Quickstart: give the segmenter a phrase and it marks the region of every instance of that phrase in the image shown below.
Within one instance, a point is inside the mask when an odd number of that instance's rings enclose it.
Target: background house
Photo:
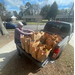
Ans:
[[[64,14],[62,15],[58,15],[56,16],[56,20],[65,21],[74,22],[74,15],[70,15],[70,16],[66,14],[67,15]]]
[[[28,22],[33,22],[42,21],[42,16],[38,15],[28,15],[21,17]]]
[[[11,16],[12,21],[16,21],[16,18],[18,18],[13,15],[12,18]]]

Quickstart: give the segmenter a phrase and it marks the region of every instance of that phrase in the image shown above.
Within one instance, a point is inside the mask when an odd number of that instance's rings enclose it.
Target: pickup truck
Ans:
[[[70,40],[73,34],[73,25],[69,23],[65,22],[57,21],[49,21],[51,22],[47,22],[44,28],[44,32],[51,34],[56,34],[62,37],[63,40],[59,43],[58,44],[56,48],[53,52],[50,53],[50,58],[51,60],[55,60],[60,57],[61,54],[67,44]]]
[[[72,24],[66,22],[62,22],[62,21],[50,21],[46,23],[46,25],[44,26],[44,29],[42,31],[43,31],[50,34],[56,34],[62,37],[62,41],[58,43],[58,45],[56,46],[55,50],[51,52],[50,53],[49,56],[42,62],[37,61],[36,59],[33,58],[31,55],[25,52],[25,50],[22,49],[22,47],[18,45],[17,46],[20,51],[20,52],[23,52],[27,57],[30,58],[32,61],[35,62],[38,66],[44,67],[48,62],[53,61],[59,58],[62,53],[62,51],[64,50],[65,47],[70,40],[73,34],[73,27]],[[41,30],[40,31],[41,31]]]

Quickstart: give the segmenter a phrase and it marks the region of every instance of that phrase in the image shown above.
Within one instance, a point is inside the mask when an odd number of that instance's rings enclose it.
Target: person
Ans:
[[[21,45],[20,37],[21,35],[30,36],[34,33],[34,31],[29,29],[24,29],[23,27],[23,23],[22,22],[18,22],[17,27],[16,29],[15,27],[15,34],[14,39],[16,40],[14,40],[16,45]],[[20,51],[17,47],[18,55],[21,57]]]

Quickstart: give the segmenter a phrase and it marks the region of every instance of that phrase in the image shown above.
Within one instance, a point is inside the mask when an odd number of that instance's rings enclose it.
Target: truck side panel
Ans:
[[[57,46],[58,49],[59,47],[60,51],[56,58],[57,59],[61,54],[68,42],[69,36],[66,36]]]

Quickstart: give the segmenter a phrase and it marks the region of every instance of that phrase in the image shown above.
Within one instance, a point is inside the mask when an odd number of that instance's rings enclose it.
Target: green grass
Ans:
[[[41,23],[47,23],[49,21],[45,19],[41,21],[43,22]]]
[[[27,22],[27,25],[44,25],[44,23],[40,23],[34,22]]]
[[[27,22],[27,25],[45,25],[43,24],[47,23],[48,20],[41,20],[43,21],[39,23],[37,22]],[[23,20],[17,20],[17,23],[19,21],[23,22]]]
[[[42,22],[39,23],[39,25],[43,25],[49,21],[47,19],[43,19]],[[27,22],[27,25],[38,25],[38,22]],[[23,22],[23,20],[17,20],[17,23],[19,21]],[[74,22],[69,22],[72,23]],[[15,24],[16,24],[16,23],[15,22]]]
[[[46,22],[49,21],[45,19],[43,20],[42,21],[42,22]]]

